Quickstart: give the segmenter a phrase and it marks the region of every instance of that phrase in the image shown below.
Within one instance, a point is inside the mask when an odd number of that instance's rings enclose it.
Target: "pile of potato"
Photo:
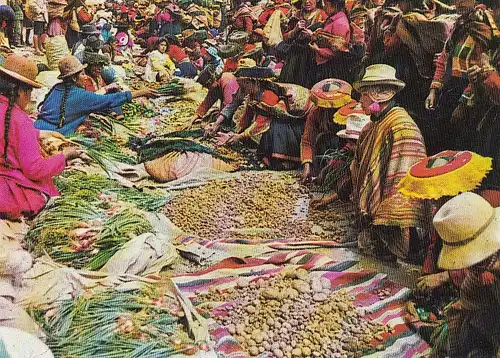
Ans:
[[[364,312],[355,308],[350,297],[344,291],[332,292],[330,280],[323,278],[312,278],[305,269],[295,270],[287,269],[279,275],[268,280],[261,279],[249,283],[246,279],[240,279],[236,288],[221,292],[211,290],[206,294],[198,295],[198,300],[205,303],[214,302],[231,302],[215,311],[214,318],[230,332],[253,357],[259,355],[280,357],[360,357],[370,349],[382,349],[382,333],[392,331],[389,327],[363,320]]]
[[[310,229],[305,220],[294,220],[294,211],[299,199],[306,197],[293,175],[286,173],[254,172],[242,172],[239,177],[228,180],[217,180],[200,187],[183,190],[168,203],[165,208],[165,214],[178,226],[186,232],[207,239],[241,238],[254,239],[266,239],[280,237],[285,237],[289,239],[302,238],[310,234]]]

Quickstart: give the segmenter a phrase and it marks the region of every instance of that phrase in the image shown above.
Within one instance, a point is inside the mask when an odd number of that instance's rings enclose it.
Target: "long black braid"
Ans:
[[[63,82],[64,87],[64,91],[60,106],[59,123],[59,128],[60,128],[64,125],[66,110],[66,106],[70,91],[73,86],[73,84],[72,80],[67,80]]]
[[[18,96],[19,91],[21,88],[20,84],[11,80],[6,80],[3,76],[0,79],[0,93],[4,95],[8,98],[8,106],[5,114],[4,123],[4,150],[3,155],[5,166],[9,167],[8,160],[8,150],[11,118],[12,112]]]

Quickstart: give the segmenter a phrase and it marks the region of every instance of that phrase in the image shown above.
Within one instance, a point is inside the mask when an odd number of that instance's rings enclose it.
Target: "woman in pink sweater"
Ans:
[[[66,165],[66,161],[80,156],[81,151],[73,149],[67,149],[62,153],[45,159],[42,155],[39,144],[40,131],[34,128],[32,120],[24,111],[31,100],[31,93],[33,88],[40,88],[41,84],[35,81],[38,71],[36,65],[28,59],[17,55],[10,55],[0,69],[0,218],[17,219],[23,216],[32,216],[38,213],[45,205],[49,197],[59,195],[52,178],[62,172]]]
[[[324,0],[324,10],[328,16],[321,31],[315,31],[310,47],[315,54],[315,61],[316,67],[311,72],[315,77],[313,84],[328,78],[334,78],[344,80],[351,83],[353,79],[350,75],[350,71],[353,66],[352,59],[349,53],[349,49],[351,33],[349,20],[345,12],[345,8],[344,0]]]

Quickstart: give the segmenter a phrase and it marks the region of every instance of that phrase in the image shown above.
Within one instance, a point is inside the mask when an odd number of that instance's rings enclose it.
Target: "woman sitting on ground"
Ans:
[[[191,61],[189,57],[186,53],[179,40],[174,36],[168,36],[169,47],[168,54],[177,67],[180,72],[178,77],[193,78],[197,76],[198,71],[195,65]]]
[[[169,81],[172,77],[174,73],[175,69],[175,65],[171,59],[168,54],[169,48],[169,44],[166,38],[161,38],[157,40],[156,49],[149,54],[148,59],[146,66],[145,73],[145,79],[150,82],[164,82]]]
[[[66,56],[59,62],[60,78],[63,82],[55,85],[50,91],[41,105],[38,118],[35,122],[35,127],[39,129],[55,131],[67,135],[74,133],[78,127],[87,117],[90,113],[100,112],[122,106],[125,103],[130,102],[134,98],[143,96],[150,97],[156,96],[158,92],[148,89],[122,92],[103,95],[96,94],[85,90],[84,85],[87,77],[84,72],[87,66],[80,63],[76,57],[72,56]]]
[[[106,55],[102,55],[97,53],[89,52],[85,52],[83,58],[84,62],[87,66],[85,73],[87,76],[84,83],[84,89],[88,91],[100,94],[104,94],[116,92],[118,91],[119,87],[108,79],[108,81],[104,80],[103,74],[104,66],[107,66],[109,63],[109,59]]]
[[[67,161],[79,157],[82,152],[73,148],[67,148],[62,153],[46,158],[42,156],[39,144],[41,132],[34,128],[32,120],[24,111],[31,100],[31,93],[33,88],[39,88],[43,86],[35,81],[38,72],[37,67],[33,62],[21,56],[10,55],[0,69],[0,218],[17,219],[23,216],[33,216],[43,209],[49,197],[60,195],[51,179],[63,171]]]

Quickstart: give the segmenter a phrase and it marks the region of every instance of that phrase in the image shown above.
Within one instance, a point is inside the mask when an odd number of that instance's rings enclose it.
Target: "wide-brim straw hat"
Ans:
[[[82,65],[76,56],[69,55],[64,57],[60,60],[58,65],[59,67],[60,74],[57,79],[64,79],[80,72],[87,68],[87,64]]]
[[[461,193],[472,191],[478,187],[486,176],[492,169],[492,158],[484,157],[472,152],[466,151],[444,151],[432,156],[428,157],[414,164],[398,185],[398,189],[400,193],[411,198],[436,200],[446,196],[455,196]]]
[[[354,89],[359,92],[363,88],[368,86],[383,85],[388,85],[393,86],[399,91],[405,88],[405,83],[397,78],[396,77],[396,69],[388,65],[382,64],[375,64],[367,67],[364,75],[362,79],[358,81],[353,84]]]
[[[477,194],[468,192],[459,195],[447,202],[436,214],[433,220],[434,227],[442,239],[443,245],[438,261],[438,267],[447,270],[457,270],[470,267],[485,260],[500,250],[500,208],[493,208],[487,201]]]
[[[360,136],[361,132],[366,125],[371,122],[370,120],[370,116],[366,115],[367,114],[362,115],[358,114],[352,114],[347,117],[346,128],[338,132],[337,131],[337,136],[341,138],[357,140]]]
[[[349,116],[354,114],[359,115],[364,115],[366,114],[362,107],[360,103],[354,100],[352,100],[352,101],[343,106],[336,111],[333,118],[333,122],[337,124],[344,125],[346,125],[347,121],[347,119]]]
[[[16,54],[12,54],[6,57],[4,64],[0,67],[0,71],[18,81],[28,85],[35,88],[40,88],[44,86],[35,80],[38,74],[38,68],[36,64],[27,58]]]

